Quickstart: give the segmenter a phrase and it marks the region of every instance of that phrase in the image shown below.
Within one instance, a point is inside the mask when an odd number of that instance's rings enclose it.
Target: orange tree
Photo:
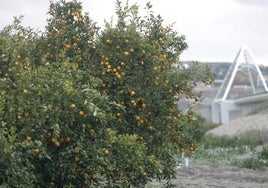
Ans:
[[[32,68],[27,60],[18,66],[12,67],[13,77],[8,77],[1,79],[1,131],[1,140],[6,145],[12,145],[8,151],[3,150],[4,155],[8,157],[9,166],[4,166],[5,173],[3,179],[7,185],[16,187],[20,186],[63,187],[67,186],[74,187],[92,187],[136,184],[136,176],[140,175],[145,183],[147,178],[143,173],[148,171],[146,165],[150,165],[150,170],[160,171],[161,167],[152,157],[145,154],[145,144],[137,143],[135,135],[119,135],[109,127],[113,118],[112,112],[121,107],[110,101],[107,97],[100,94],[97,89],[101,81],[78,69],[76,64],[62,59],[54,64],[47,64]]]
[[[12,187],[40,187],[86,187],[142,185],[148,181],[147,172],[155,174],[161,170],[161,166],[154,156],[147,156],[145,144],[137,142],[137,135],[118,134],[111,123],[114,118],[113,113],[123,107],[113,102],[105,95],[100,95],[99,88],[103,81],[92,76],[81,65],[88,63],[87,60],[77,61],[77,55],[79,56],[79,50],[71,54],[57,43],[50,45],[59,50],[53,54],[54,59],[48,59],[47,52],[42,50],[42,45],[52,42],[51,38],[41,37],[34,41],[36,35],[31,32],[24,36],[22,30],[14,27],[11,32],[3,32],[0,36],[5,45],[1,46],[1,54],[0,61],[4,68],[1,71],[0,90],[1,94],[0,102],[1,128],[0,140],[2,144],[0,148],[1,158],[1,181]],[[58,6],[57,9],[66,8],[65,14],[70,14],[68,10],[79,4],[69,4],[62,1],[61,7],[56,4],[50,7]],[[39,55],[35,60],[33,51],[37,51]],[[20,35],[17,40],[13,44],[13,39]]]
[[[174,157],[177,151],[186,149],[193,153],[195,149],[195,139],[192,135],[198,124],[194,112],[191,107],[185,111],[178,106],[178,101],[186,98],[190,100],[194,103],[198,103],[202,99],[199,95],[193,92],[194,88],[199,81],[206,81],[212,76],[207,69],[201,69],[197,65],[187,69],[180,63],[178,58],[182,51],[187,48],[184,36],[179,35],[171,26],[163,26],[163,19],[159,16],[155,16],[151,11],[151,6],[148,2],[147,7],[148,15],[142,18],[138,15],[138,5],[128,6],[124,6],[117,0],[117,12],[118,19],[117,24],[107,23],[105,28],[96,43],[96,58],[94,61],[94,73],[103,80],[102,93],[111,96],[113,100],[125,106],[125,111],[115,111],[114,113],[117,118],[114,128],[118,130],[120,134],[133,134],[138,136],[138,140],[147,146],[147,153],[156,157],[163,167],[162,173],[157,174],[158,179],[169,178],[174,175],[176,162]],[[148,176],[153,175],[149,171]]]
[[[198,80],[209,81],[210,73],[206,70],[201,70],[197,67],[185,69],[182,63],[178,62],[178,56],[187,47],[183,36],[178,35],[171,26],[164,27],[160,16],[155,17],[150,11],[151,4],[147,4],[149,15],[142,20],[138,15],[138,9],[137,5],[123,7],[117,2],[118,24],[114,27],[109,23],[100,35],[95,24],[82,9],[81,3],[76,1],[66,2],[62,0],[50,5],[47,29],[41,37],[30,30],[25,36],[24,29],[17,24],[13,32],[1,34],[1,40],[7,45],[1,45],[1,68],[0,97],[1,129],[0,140],[4,147],[0,147],[0,152],[7,156],[9,165],[1,166],[1,179],[11,186],[71,187],[130,186],[142,186],[152,178],[169,179],[175,173],[174,169],[176,161],[174,156],[179,149],[189,148],[192,153],[195,148],[195,138],[192,136],[198,123],[191,108],[184,112],[177,104],[179,100],[186,98],[198,103],[201,98],[192,91]]]

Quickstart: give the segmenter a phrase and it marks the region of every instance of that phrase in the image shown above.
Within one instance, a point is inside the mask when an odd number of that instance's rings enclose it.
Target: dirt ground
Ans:
[[[172,184],[179,188],[268,188],[268,169],[264,170],[255,170],[226,165],[214,166],[202,164],[190,164],[190,166],[188,167],[181,166],[177,171],[177,179],[172,180]],[[163,187],[163,183],[155,182],[151,183],[151,187]]]

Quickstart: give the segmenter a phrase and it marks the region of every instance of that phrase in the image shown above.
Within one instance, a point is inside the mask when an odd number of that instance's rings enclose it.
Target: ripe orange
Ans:
[[[160,31],[164,31],[165,29],[165,28],[161,26],[159,29]]]
[[[32,137],[31,136],[27,136],[26,139],[27,141],[31,141],[32,139]]]
[[[70,142],[71,140],[71,138],[70,137],[66,137],[65,140],[66,142]]]
[[[28,141],[26,144],[27,149],[28,148],[30,147],[30,143]]]
[[[133,96],[135,95],[135,91],[131,91],[130,93],[132,97]]]
[[[195,149],[192,145],[190,148],[189,146],[189,151],[192,152],[196,151],[195,150]]]
[[[124,53],[125,56],[128,56],[129,54],[128,50],[127,52],[126,50]]]
[[[143,172],[143,176],[146,177],[147,177],[147,173],[145,172]]]
[[[144,102],[142,105],[143,110],[145,107],[146,109],[146,104]]]
[[[107,38],[106,43],[111,44],[112,42],[109,38],[108,40]]]
[[[76,107],[76,105],[74,103],[70,105],[72,109],[75,109]]]
[[[77,163],[81,160],[80,159],[79,157],[75,157],[75,161],[74,159],[75,163]]]
[[[24,117],[29,117],[29,112],[25,112],[24,115]]]
[[[136,115],[135,118],[138,122],[140,120],[140,116]]]
[[[122,76],[120,74],[117,74],[116,76],[119,80]]]
[[[85,112],[81,110],[80,109],[79,114],[80,116],[84,116],[85,114]]]
[[[110,153],[111,152],[107,149],[106,149],[102,152],[106,155],[109,155]]]
[[[77,43],[73,43],[73,46],[76,47],[79,45]]]
[[[33,151],[36,153],[40,153],[41,150],[38,148],[37,148]]]
[[[28,94],[30,92],[26,89],[24,89],[23,92],[24,94]]]
[[[57,148],[58,147],[60,146],[60,142],[56,141],[55,140],[54,144]]]
[[[52,187],[55,187],[55,182],[51,182],[48,184]]]
[[[21,120],[22,118],[21,114],[20,116],[19,114],[17,117],[18,120]]]
[[[70,50],[71,49],[71,45],[69,44],[68,44],[65,46],[66,50]]]
[[[94,181],[97,177],[97,175],[96,174],[92,174],[91,177]]]

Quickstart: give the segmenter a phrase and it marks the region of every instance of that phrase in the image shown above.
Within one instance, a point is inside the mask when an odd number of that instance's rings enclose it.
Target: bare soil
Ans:
[[[268,169],[262,170],[255,170],[237,167],[228,165],[224,165],[214,166],[206,164],[200,164],[194,163],[187,167],[181,166],[177,171],[177,175],[175,180],[174,178],[171,182],[174,187],[183,188],[268,188]],[[164,182],[152,182],[149,187],[164,187]]]

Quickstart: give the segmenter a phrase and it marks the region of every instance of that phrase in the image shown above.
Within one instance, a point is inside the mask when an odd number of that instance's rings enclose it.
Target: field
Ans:
[[[148,188],[161,187],[187,187],[193,188],[222,187],[261,188],[268,187],[268,167],[267,169],[268,161],[267,136],[262,133],[267,133],[267,130],[255,130],[251,131],[245,131],[246,137],[242,135],[235,135],[231,137],[216,137],[206,136],[202,137],[200,144],[194,155],[188,156],[189,161],[189,165],[186,164],[186,159],[180,156],[178,158],[179,163],[176,176],[171,182],[160,182],[154,181],[147,185]],[[202,127],[204,132],[210,129],[210,133],[213,129],[210,125]],[[229,126],[227,125],[223,125],[216,128],[218,134],[219,128],[223,129],[222,126]],[[230,133],[237,128],[233,127],[233,129],[229,128]],[[259,137],[255,135],[260,135]]]
[[[222,164],[219,166],[213,166],[206,164],[202,164],[194,163],[188,168],[184,168],[178,169],[176,178],[171,182],[170,187],[180,187],[185,188],[183,187],[192,188],[205,188],[209,187],[213,188],[217,187],[224,188],[226,187],[231,188],[236,188],[240,187],[247,188],[264,188],[268,186],[268,179],[267,181],[268,172],[267,170],[263,171],[264,170],[256,170],[244,168]],[[164,187],[164,183],[154,182],[147,187]]]

